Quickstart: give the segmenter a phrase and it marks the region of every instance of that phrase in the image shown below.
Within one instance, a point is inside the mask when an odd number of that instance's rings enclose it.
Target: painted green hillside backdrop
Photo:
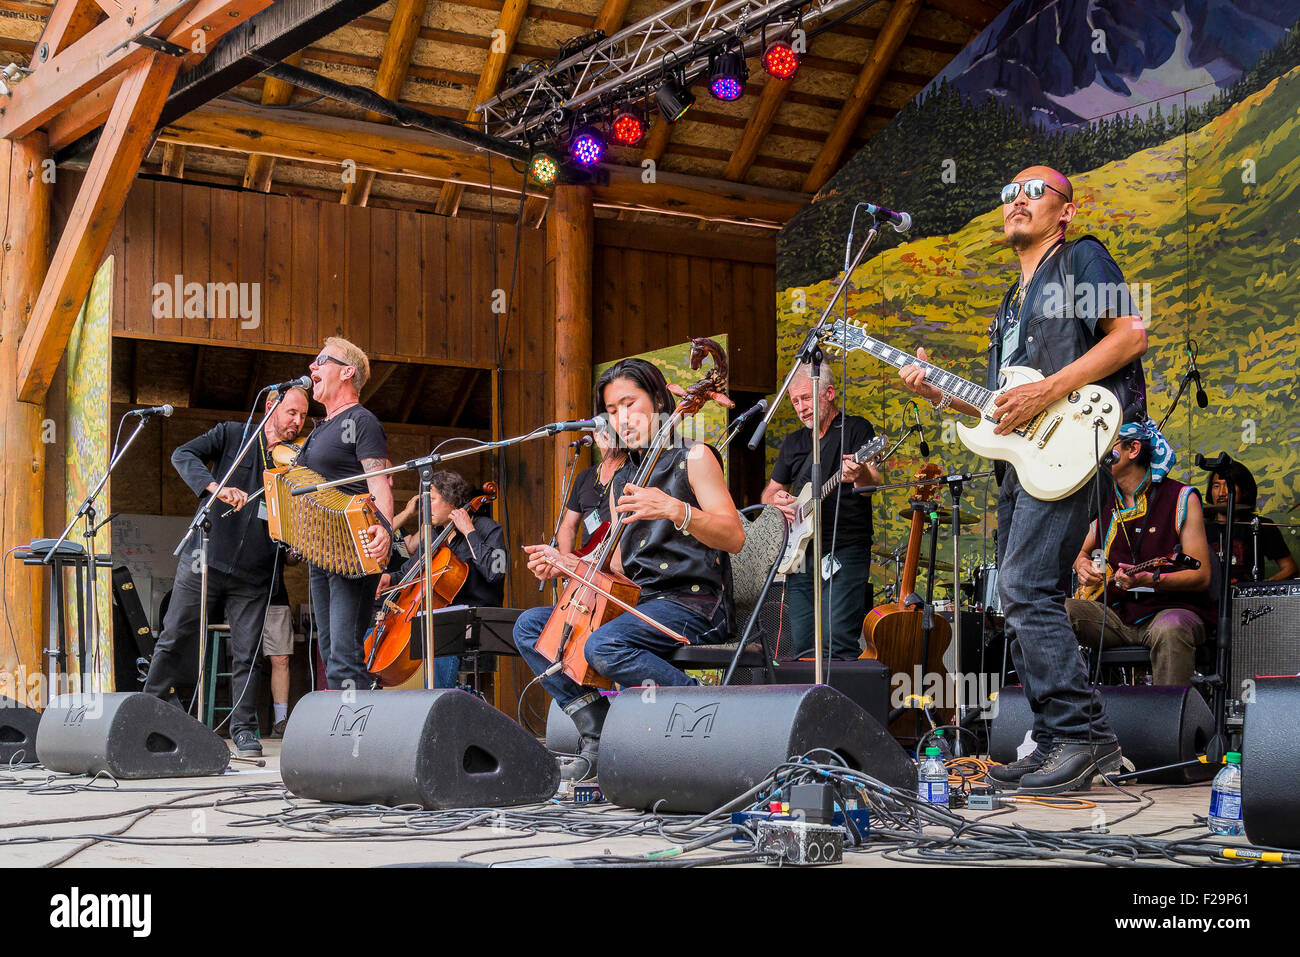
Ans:
[[[1166,429],[1180,456],[1172,477],[1203,486],[1203,474],[1193,468],[1193,453],[1225,451],[1249,465],[1259,480],[1261,511],[1283,522],[1300,521],[1300,509],[1287,513],[1300,498],[1300,390],[1296,386],[1298,317],[1300,313],[1300,68],[1294,68],[1224,110],[1200,128],[1072,177],[1080,210],[1070,235],[1094,234],[1106,243],[1130,281],[1149,291],[1148,326],[1151,348],[1145,359],[1151,414],[1159,421],[1169,407],[1186,364],[1185,339],[1195,339],[1210,401],[1207,410],[1197,409],[1190,390]],[[954,232],[912,241],[881,253],[857,269],[850,285],[850,310],[880,338],[902,349],[925,345],[935,361],[979,382],[983,375],[987,325],[1014,270],[1014,258],[1002,239],[1000,209],[991,197],[988,210]],[[859,353],[847,361],[848,407],[896,437],[910,395],[899,388],[895,370]],[[816,320],[836,286],[838,278],[785,289],[778,295],[778,345],[781,364],[789,363],[804,331]],[[949,467],[983,468],[986,464],[967,452],[922,403],[922,414],[938,457]],[[905,523],[894,515],[907,499],[902,492],[876,503],[878,544],[896,545],[905,535]],[[797,424],[787,402],[769,434],[769,466],[780,438]],[[910,473],[918,462],[913,440],[892,463],[892,474]],[[992,507],[997,489],[974,487],[967,504]],[[968,557],[984,546],[976,537],[963,547]],[[1287,534],[1294,555],[1300,553],[1295,536]]]

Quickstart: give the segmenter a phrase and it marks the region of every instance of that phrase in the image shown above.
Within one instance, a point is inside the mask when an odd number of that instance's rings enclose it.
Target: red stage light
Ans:
[[[800,63],[799,56],[787,41],[779,40],[770,44],[765,52],[762,60],[765,71],[776,79],[788,79],[796,73]]]
[[[612,125],[612,132],[613,138],[617,143],[628,146],[634,146],[642,140],[645,134],[645,124],[641,117],[631,112],[624,111],[617,114]]]

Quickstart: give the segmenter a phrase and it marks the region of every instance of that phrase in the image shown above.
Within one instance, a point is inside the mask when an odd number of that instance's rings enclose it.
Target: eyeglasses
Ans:
[[[1023,184],[1018,182],[1010,182],[1001,189],[1001,201],[1004,205],[1013,202],[1019,194],[1023,185],[1026,198],[1033,200],[1041,198],[1044,194],[1044,189],[1049,189],[1059,194],[1068,202],[1072,201],[1071,197],[1047,183],[1040,178],[1026,180]]]
[[[321,366],[329,362],[332,362],[344,367],[350,367],[350,364],[329,355],[323,353],[317,356],[313,364],[319,366]]]

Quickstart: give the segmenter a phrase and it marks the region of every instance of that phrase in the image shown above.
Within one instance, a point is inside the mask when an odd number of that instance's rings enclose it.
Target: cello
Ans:
[[[921,664],[924,635],[920,608],[907,605],[906,599],[915,589],[925,519],[923,510],[913,510],[907,552],[897,602],[873,608],[864,619],[862,633],[866,649],[859,657],[865,659],[876,658],[887,666],[891,675],[905,674],[909,682],[914,678],[914,667]],[[942,675],[947,691],[947,670],[943,658],[951,640],[951,625],[942,615],[934,614],[929,645],[923,668],[927,675]],[[890,723],[889,732],[896,737],[910,737],[915,728],[910,715],[905,712]],[[918,488],[913,502],[932,502],[938,485],[925,485]],[[915,478],[919,481],[938,477],[944,473],[939,465],[929,462]],[[953,709],[937,709],[936,714],[945,724],[953,714]],[[912,694],[922,696],[922,687],[912,687]],[[922,677],[922,684],[933,679]]]
[[[400,583],[390,587],[364,640],[367,670],[378,677],[383,685],[390,687],[404,683],[420,669],[425,659],[411,656],[411,640],[414,623],[424,609],[424,580],[422,563],[416,563]],[[468,576],[468,565],[454,554],[446,543],[456,528],[450,521],[435,538],[429,551],[434,591],[428,604],[431,609],[440,609],[452,604]],[[489,481],[482,486],[483,494],[473,499],[465,508],[471,515],[497,499],[497,486]]]
[[[562,671],[579,685],[608,689],[613,683],[589,665],[585,653],[586,641],[593,631],[626,611],[685,645],[690,641],[672,629],[642,614],[635,608],[641,587],[609,566],[627,523],[624,514],[618,514],[588,563],[584,561],[572,575],[535,645],[537,651],[553,664],[547,673]],[[644,487],[678,424],[687,416],[697,413],[711,399],[729,407],[734,403],[725,395],[727,371],[726,353],[710,338],[693,338],[690,356],[691,369],[699,369],[706,355],[713,357],[713,367],[694,385],[685,390],[670,384],[669,389],[681,399],[653,438],[630,484]]]

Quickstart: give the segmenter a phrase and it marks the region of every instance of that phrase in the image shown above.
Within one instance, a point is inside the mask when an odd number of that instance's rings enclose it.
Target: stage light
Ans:
[[[747,77],[747,67],[743,55],[737,50],[728,50],[718,55],[713,61],[710,71],[709,90],[714,98],[725,101],[735,101],[743,95],[745,81]]]
[[[646,125],[642,116],[632,110],[624,109],[616,113],[611,127],[613,140],[621,145],[634,146],[644,138]]]
[[[764,70],[773,77],[779,79],[789,79],[797,72],[800,62],[799,56],[788,41],[782,40],[777,40],[768,45],[762,59]]]
[[[576,133],[570,144],[570,153],[574,161],[583,167],[590,167],[600,162],[605,148],[605,142],[600,133],[593,127],[588,126],[583,128]]]
[[[656,92],[655,97],[657,106],[664,119],[670,123],[674,123],[684,115],[695,102],[695,97],[686,86],[681,77],[666,76]]]
[[[557,178],[559,171],[559,166],[555,158],[546,153],[539,153],[533,156],[530,166],[530,177],[539,185],[545,187],[552,185]]]

